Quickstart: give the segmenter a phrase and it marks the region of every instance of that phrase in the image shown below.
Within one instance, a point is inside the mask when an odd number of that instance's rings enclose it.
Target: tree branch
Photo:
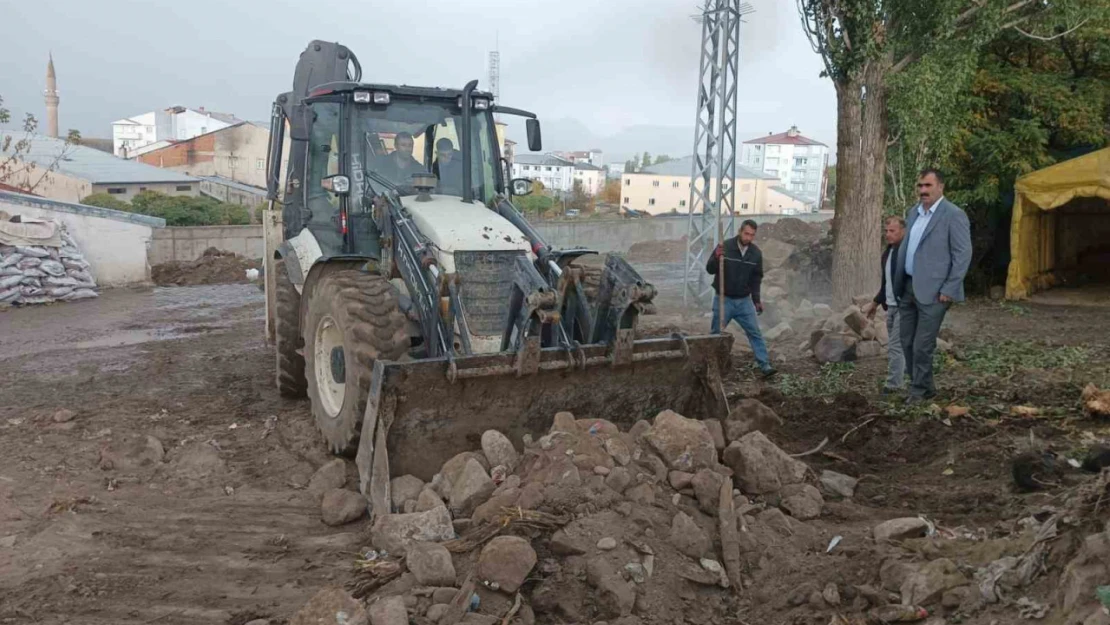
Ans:
[[[1025,31],[1015,25],[1012,28],[1025,37],[1041,41],[1048,42],[1061,38],[1076,31],[1088,22],[1090,18],[1088,17],[1073,27],[1065,31],[1052,36],[1047,37],[1033,34]]]

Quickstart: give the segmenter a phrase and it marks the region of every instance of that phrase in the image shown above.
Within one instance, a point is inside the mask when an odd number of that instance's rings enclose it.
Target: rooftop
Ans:
[[[693,156],[687,156],[643,168],[638,174],[645,175],[683,176],[688,177],[692,174]],[[740,165],[736,165],[734,179],[755,179],[778,180],[776,176],[765,174]],[[716,168],[714,167],[712,173],[716,176]]]
[[[125,160],[93,148],[80,145],[67,144],[65,140],[41,136],[37,136],[31,139],[29,149],[20,156],[27,161],[34,163],[43,168],[54,166],[55,171],[96,184],[127,183],[187,182],[197,182],[196,178],[173,171],[159,168],[134,161]]]
[[[570,167],[576,166],[573,162],[559,157],[553,154],[521,154],[515,156],[514,162],[525,165],[538,165],[547,166]]]
[[[574,166],[576,170],[592,171],[602,171],[602,168],[585,161],[574,162]]]
[[[808,205],[816,203],[816,198],[791,191],[784,187],[780,186],[774,186],[770,189],[790,198]]]
[[[796,126],[792,126],[788,131],[782,133],[774,134],[745,141],[744,144],[764,144],[787,145],[810,145],[825,146],[825,144],[801,135]]]

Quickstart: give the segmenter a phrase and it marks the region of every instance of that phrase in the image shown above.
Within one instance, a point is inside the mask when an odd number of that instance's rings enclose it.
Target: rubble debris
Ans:
[[[321,516],[324,523],[330,526],[340,526],[357,520],[367,513],[367,502],[364,496],[357,492],[341,489],[335,489],[325,492],[321,504]]]
[[[906,517],[886,521],[876,526],[873,531],[875,542],[884,542],[925,536],[929,529],[929,524],[926,520],[919,517]]]
[[[631,472],[623,466],[619,466],[612,469],[605,478],[605,485],[617,493],[624,493],[631,483],[633,478]]]
[[[443,545],[437,543],[423,542],[416,542],[410,545],[404,561],[408,569],[415,577],[418,583],[425,586],[453,586],[456,582],[456,574],[451,555]]]
[[[405,475],[394,478],[390,481],[390,490],[391,502],[394,510],[402,510],[406,502],[417,499],[423,490],[425,485],[423,481],[416,477],[411,475]]]
[[[814,519],[820,516],[824,503],[823,498],[817,488],[808,484],[789,484],[784,486],[780,492],[782,498],[780,506],[793,517],[802,521]]]
[[[835,497],[846,499],[852,498],[858,482],[856,478],[829,470],[823,470],[819,477],[819,481],[824,492]]]
[[[449,506],[453,514],[464,517],[469,516],[472,511],[492,495],[496,487],[484,468],[474,458],[468,458],[463,467],[452,481],[449,497]]]
[[[370,625],[408,625],[409,621],[404,599],[400,596],[392,596],[388,597],[383,597],[369,605],[369,617]]]
[[[589,560],[586,568],[588,582],[600,592],[602,615],[607,618],[614,618],[631,614],[635,603],[636,595],[634,583],[623,579],[603,557],[596,557]]]
[[[695,474],[691,481],[700,509],[707,514],[714,515],[718,513],[720,491],[721,485],[726,478],[719,473],[706,469],[702,469]]]
[[[901,597],[903,605],[926,605],[939,600],[945,591],[965,585],[970,581],[960,572],[954,562],[946,558],[942,558],[930,561],[909,574],[903,582],[900,588]]]
[[[320,591],[290,619],[289,625],[369,625],[367,613],[362,604],[341,588],[335,587],[329,587]],[[374,625],[379,625],[376,620]],[[402,603],[402,612],[404,607]]]
[[[482,582],[497,583],[503,592],[512,593],[519,589],[537,562],[537,555],[527,540],[516,536],[498,536],[484,546],[477,562],[477,575]]]
[[[695,523],[691,517],[681,511],[676,513],[672,521],[670,540],[671,544],[682,553],[692,558],[701,558],[710,551],[712,545],[709,536]]]
[[[765,494],[777,492],[785,485],[799,483],[803,480],[808,468],[803,462],[792,458],[766,438],[762,433],[757,431],[750,433],[731,443],[724,453],[724,459],[727,466],[733,470],[734,476],[743,492],[755,494]]]
[[[855,361],[857,357],[855,347],[859,341],[853,336],[845,334],[824,334],[816,342],[813,347],[814,356],[820,364]]]
[[[442,542],[455,538],[455,532],[451,517],[446,507],[440,506],[427,511],[407,514],[385,514],[377,517],[371,532],[373,545],[376,549],[399,555],[406,554],[409,546],[415,542]]]
[[[343,459],[335,458],[322,466],[313,474],[309,481],[307,489],[312,493],[321,496],[326,492],[331,490],[343,488],[346,484],[347,478],[347,472],[346,463]]]
[[[783,420],[770,408],[755,398],[744,398],[735,403],[731,409],[731,413],[724,424],[726,438],[729,443],[739,440],[744,436],[754,431],[771,432],[784,424]]]
[[[488,430],[482,434],[481,441],[482,450],[491,467],[504,466],[510,471],[515,467],[518,459],[518,454],[512,443],[507,436],[495,430]]]
[[[113,441],[107,446],[101,449],[98,465],[101,470],[108,471],[116,470],[129,471],[162,463],[165,453],[163,446],[160,440],[152,436],[145,436],[125,437],[120,440]]]
[[[56,423],[67,423],[71,421],[76,417],[76,413],[74,411],[67,409],[60,409],[52,416],[52,420]]]
[[[652,427],[643,435],[649,444],[656,450],[671,469],[690,472],[718,466],[716,448],[707,427],[700,421],[686,418],[670,410],[666,410],[656,415]]]

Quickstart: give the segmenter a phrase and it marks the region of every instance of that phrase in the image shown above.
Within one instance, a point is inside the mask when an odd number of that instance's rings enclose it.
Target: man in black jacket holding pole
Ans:
[[[757,316],[762,313],[763,307],[760,297],[760,287],[763,275],[763,262],[761,250],[753,243],[758,225],[752,220],[746,220],[742,223],[739,235],[720,244],[708,261],[706,268],[708,273],[714,275],[713,284],[714,294],[711,334],[719,334],[730,321],[735,320],[745,332],[757,362],[765,377],[773,376],[776,372],[770,363],[767,348],[761,333]],[[723,285],[719,273],[722,255],[724,260]],[[724,297],[723,307],[720,298],[722,292]],[[724,324],[720,321],[723,308]]]

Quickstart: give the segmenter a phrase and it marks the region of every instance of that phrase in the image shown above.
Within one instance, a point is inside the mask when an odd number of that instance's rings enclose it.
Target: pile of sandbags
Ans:
[[[77,247],[75,242],[62,226],[60,236],[61,246],[43,245],[8,245],[0,243],[0,305],[23,305],[51,303],[57,301],[72,301],[98,297],[97,285],[90,271],[90,266]]]

